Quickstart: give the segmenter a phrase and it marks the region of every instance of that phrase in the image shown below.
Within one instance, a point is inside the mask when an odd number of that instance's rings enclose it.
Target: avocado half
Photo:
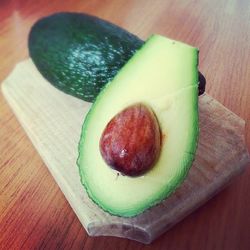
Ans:
[[[198,122],[198,49],[177,41],[172,40],[158,35],[153,35],[119,72],[112,81],[106,85],[92,106],[84,122],[80,141],[78,163],[81,180],[90,198],[104,210],[111,214],[126,217],[136,216],[151,207],[157,204],[170,195],[185,178],[192,164],[197,146],[199,129]],[[138,177],[131,177],[120,174],[106,164],[101,155],[99,148],[99,142],[102,134],[107,124],[115,115],[128,106],[139,102],[151,107],[157,118],[160,126],[162,137],[160,156],[151,170]]]

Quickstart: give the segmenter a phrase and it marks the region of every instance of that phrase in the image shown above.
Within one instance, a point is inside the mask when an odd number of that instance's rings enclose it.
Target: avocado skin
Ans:
[[[100,91],[105,84],[113,79],[116,74],[138,49],[142,46],[144,42],[136,36],[121,28],[109,22],[94,16],[80,13],[61,12],[41,19],[34,24],[29,34],[28,42],[29,54],[39,71],[52,85],[66,93],[89,102],[93,102]]]

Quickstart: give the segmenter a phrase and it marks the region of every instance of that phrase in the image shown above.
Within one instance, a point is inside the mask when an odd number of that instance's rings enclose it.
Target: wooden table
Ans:
[[[89,238],[65,198],[4,99],[0,93],[0,249],[32,249],[36,248],[49,249],[169,249],[250,249],[250,170],[248,169],[227,188],[206,204],[148,246],[128,240],[111,237]],[[90,13],[113,22],[123,27],[145,39],[152,33],[159,33],[175,39],[184,41],[200,48],[200,70],[207,78],[207,92],[235,113],[247,121],[246,137],[250,148],[250,21],[250,5],[248,0],[194,1],[143,0],[77,1],[34,1],[2,0],[0,4],[0,82],[9,74],[16,63],[28,57],[27,42],[27,35],[32,24],[40,17],[59,11],[74,11]]]

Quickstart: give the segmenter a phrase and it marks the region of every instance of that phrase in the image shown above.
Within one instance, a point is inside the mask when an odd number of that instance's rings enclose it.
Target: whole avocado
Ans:
[[[28,41],[29,54],[41,74],[53,85],[64,92],[89,102],[93,102],[100,91],[105,84],[113,79],[116,74],[137,50],[142,46],[144,42],[136,36],[121,28],[97,17],[80,13],[61,12],[48,16],[37,21],[31,29]]]
[[[30,56],[40,73],[54,86],[65,93],[89,102],[93,102],[105,84],[111,81],[118,72],[133,55],[136,51],[140,49],[145,42],[141,39],[120,27],[97,17],[82,13],[68,12],[59,12],[43,18],[37,21],[33,26],[29,34],[28,43],[29,52]],[[203,75],[199,71],[199,95],[204,94],[206,81]]]

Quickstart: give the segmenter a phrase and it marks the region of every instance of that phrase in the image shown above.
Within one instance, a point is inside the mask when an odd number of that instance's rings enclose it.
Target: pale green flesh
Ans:
[[[141,50],[137,52],[112,81],[106,87],[97,98],[85,120],[83,127],[81,139],[79,146],[79,154],[78,163],[82,182],[91,198],[101,207],[112,214],[128,217],[134,216],[142,212],[146,209],[158,203],[172,193],[185,177],[192,163],[196,148],[198,133],[198,92],[197,88],[198,76],[197,64],[198,60],[198,52],[196,48],[156,35],[148,40]],[[99,141],[102,133],[108,122],[119,112],[128,106],[137,102],[141,102],[151,107],[156,115],[164,138],[159,159],[152,170],[139,177],[131,177],[119,175],[104,162],[99,149]]]

